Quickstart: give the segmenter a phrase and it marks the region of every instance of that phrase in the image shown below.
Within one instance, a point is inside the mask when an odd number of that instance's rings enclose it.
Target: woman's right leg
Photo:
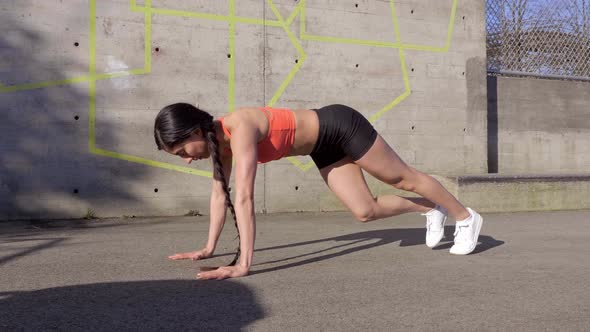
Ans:
[[[434,178],[407,165],[397,154],[384,140],[379,134],[374,143],[364,156],[355,162],[362,168],[378,179],[399,189],[416,193],[447,209],[449,214],[457,220],[462,220],[469,217],[469,213],[465,207]]]
[[[477,243],[483,220],[479,214],[472,210],[466,208],[435,179],[406,165],[381,136],[377,134],[377,138],[369,150],[359,159],[355,163],[377,178],[400,189],[414,192],[447,209],[449,214],[457,220],[455,231],[455,243],[449,251],[453,254],[464,255],[473,251]]]

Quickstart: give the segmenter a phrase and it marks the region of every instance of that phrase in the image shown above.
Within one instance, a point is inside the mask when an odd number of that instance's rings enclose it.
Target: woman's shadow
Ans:
[[[67,286],[30,291],[0,292],[0,331],[40,331],[53,330],[76,331],[123,331],[130,330],[153,331],[240,331],[248,325],[264,317],[264,311],[250,288],[240,283],[229,280],[215,283],[201,283],[194,280],[160,280],[154,281],[117,282]]]
[[[254,265],[259,268],[264,265],[285,262],[306,257],[306,259],[268,268],[254,269],[249,275],[280,270],[305,265],[353,253],[358,251],[365,250],[385,245],[399,241],[399,246],[403,247],[419,245],[425,245],[425,228],[411,228],[407,229],[390,229],[374,230],[321,239],[257,249],[257,252],[289,248],[316,244],[324,242],[346,242],[322,249],[277,260],[263,262]],[[480,235],[477,246],[471,255],[480,253],[503,244],[504,242],[487,235]],[[438,250],[448,249],[452,246],[454,237],[454,226],[446,226],[444,232],[444,236],[439,245],[433,249]],[[339,251],[331,252],[338,249]]]

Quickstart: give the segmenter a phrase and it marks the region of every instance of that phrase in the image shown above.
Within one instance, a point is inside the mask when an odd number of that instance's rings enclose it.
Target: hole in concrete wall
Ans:
[[[76,41],[74,44],[75,47],[78,47],[79,45],[78,41],[77,43]]]
[[[463,128],[464,133],[466,130],[466,128]]]
[[[79,192],[79,190],[78,189],[74,189],[73,192],[74,194],[78,194]]]
[[[74,118],[76,119],[74,120],[79,120],[79,116],[76,115]]]
[[[160,50],[159,46],[158,48],[157,46],[155,49],[155,52],[159,52]]]
[[[358,4],[355,4],[355,7],[358,8]]]
[[[296,58],[295,63],[298,63],[298,59],[297,60]]]
[[[358,68],[359,66],[359,64],[356,64],[355,67]]]
[[[411,71],[414,72],[414,68],[411,68]]]
[[[231,58],[231,54],[227,54],[227,58]]]
[[[415,13],[414,12],[413,8],[411,11],[411,14]]]
[[[154,191],[155,192],[157,193],[158,192],[158,188],[155,188]]]
[[[463,16],[462,19],[465,20],[465,16]]]
[[[298,186],[295,186],[295,187],[296,192],[299,188]]]
[[[466,75],[465,74],[465,72],[462,72],[462,76]]]
[[[411,126],[411,130],[414,130],[415,128],[415,126]]]
[[[232,190],[232,188],[230,187],[228,187],[228,191],[231,192]]]

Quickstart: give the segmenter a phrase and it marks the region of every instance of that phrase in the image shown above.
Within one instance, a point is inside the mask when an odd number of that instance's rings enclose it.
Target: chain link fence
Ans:
[[[529,76],[590,81],[590,0],[486,0],[487,53],[488,61],[488,72],[492,74]]]

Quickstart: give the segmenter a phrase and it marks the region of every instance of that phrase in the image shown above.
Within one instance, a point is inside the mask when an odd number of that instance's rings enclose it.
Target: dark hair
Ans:
[[[155,142],[159,150],[166,149],[170,150],[190,137],[197,129],[201,129],[208,143],[208,148],[213,161],[214,171],[214,178],[222,182],[226,200],[225,205],[229,208],[234,219],[236,229],[238,232],[237,238],[239,239],[239,233],[236,216],[234,207],[231,200],[228,183],[229,179],[225,178],[219,154],[219,143],[216,136],[215,125],[213,118],[210,114],[188,103],[176,103],[167,106],[160,110],[155,120],[154,131]],[[239,243],[236,255],[229,266],[235,265],[240,255]]]

